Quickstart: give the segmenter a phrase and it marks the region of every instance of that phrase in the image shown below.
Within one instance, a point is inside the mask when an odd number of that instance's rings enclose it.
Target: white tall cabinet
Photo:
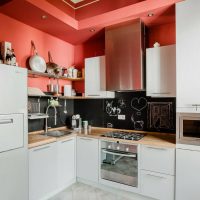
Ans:
[[[190,149],[190,145],[183,145],[183,149],[177,149],[176,152],[176,180],[176,200],[199,200],[200,198],[200,188],[199,190],[200,182],[200,177],[199,173],[200,165],[200,148],[195,150],[194,148]]]
[[[187,0],[177,4],[176,9],[176,40],[177,72],[177,112],[200,112],[200,0]]]
[[[114,98],[114,92],[112,92],[106,91],[106,83],[105,60],[105,56],[97,56],[99,57],[86,58],[85,61],[85,96],[87,97],[106,98]]]
[[[166,46],[151,48],[146,49],[146,92],[147,96],[158,97],[175,97],[176,95],[176,49],[175,45],[169,45],[167,46]]]

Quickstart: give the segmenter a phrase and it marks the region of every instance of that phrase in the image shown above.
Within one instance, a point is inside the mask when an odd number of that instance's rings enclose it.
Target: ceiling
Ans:
[[[111,25],[121,22],[134,19],[140,17],[148,27],[166,23],[170,23],[175,21],[175,3],[182,0],[161,0],[158,4],[158,0],[86,0],[40,0],[38,4],[38,0],[1,0],[0,8],[0,12],[22,22],[59,38],[74,45],[80,44],[88,40],[97,36],[102,33],[105,27]],[[150,13],[154,13],[152,17],[146,16]]]

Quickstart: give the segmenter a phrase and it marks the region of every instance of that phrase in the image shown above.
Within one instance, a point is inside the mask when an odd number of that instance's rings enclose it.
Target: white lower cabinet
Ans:
[[[175,148],[156,147],[154,146],[145,145],[141,145],[141,168],[140,172],[141,176],[140,175],[141,189],[141,194],[149,197],[161,200],[174,200],[174,187],[175,176],[174,178],[175,170]]]
[[[75,142],[76,144],[75,138],[71,138],[57,142],[57,181],[57,185],[58,189],[63,189],[67,187],[76,177],[76,173],[75,156],[75,146],[76,148]]]
[[[56,193],[67,187],[76,180],[76,156],[75,152],[76,148],[76,138],[72,137],[64,140],[33,148],[29,150],[29,200],[38,200],[47,199]]]
[[[33,148],[29,150],[29,200],[38,200],[43,199],[46,197],[56,189],[56,170],[57,166],[55,161],[56,161],[57,154],[56,156],[56,150],[57,146],[56,143],[53,143],[49,144]]]
[[[99,166],[98,161],[99,163],[98,149],[99,151],[98,144],[98,139],[96,139],[85,137],[77,137],[77,177],[80,178],[90,181],[94,182],[98,182],[98,172]]]
[[[175,149],[173,148],[168,148],[158,147],[146,145],[141,145],[141,169],[147,170],[150,171],[157,172],[170,175],[174,175],[175,173]]]
[[[152,171],[141,170],[141,194],[146,196],[161,200],[173,200],[174,198],[174,176],[167,175],[159,173],[151,172]]]

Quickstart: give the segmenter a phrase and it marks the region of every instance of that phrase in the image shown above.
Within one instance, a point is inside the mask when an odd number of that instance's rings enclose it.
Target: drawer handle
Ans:
[[[69,140],[61,141],[61,143],[65,143],[73,140],[74,139],[67,139]]]
[[[195,107],[200,106],[200,104],[193,104],[191,105]]]
[[[39,149],[34,149],[35,153],[37,151],[39,151],[50,148],[50,146],[44,146],[46,147],[37,148]]]
[[[166,151],[167,149],[166,148],[162,148],[152,147],[146,147],[150,149],[159,150]]]
[[[9,124],[13,123],[13,119],[1,119],[0,122],[0,124]]]
[[[156,177],[157,178],[164,179],[166,178],[161,176],[150,174],[145,174],[148,176]]]

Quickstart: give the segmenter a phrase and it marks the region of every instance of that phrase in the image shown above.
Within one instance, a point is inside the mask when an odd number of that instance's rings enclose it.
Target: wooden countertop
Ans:
[[[73,131],[73,133],[72,134],[60,137],[53,137],[42,135],[43,131],[30,132],[29,135],[29,143],[28,147],[31,148],[57,141],[64,140],[64,139],[76,136],[95,138],[103,140],[116,141],[129,144],[141,144],[154,146],[170,148],[175,148],[175,134],[165,133],[150,132],[140,131],[135,131],[118,129],[102,128],[97,128],[93,127],[91,130]],[[134,141],[119,139],[102,137],[101,135],[107,132],[114,131],[112,130],[122,131],[142,133],[146,135],[142,138],[142,139],[138,141]],[[53,130],[66,130],[66,127],[60,127],[62,128],[50,129]]]

